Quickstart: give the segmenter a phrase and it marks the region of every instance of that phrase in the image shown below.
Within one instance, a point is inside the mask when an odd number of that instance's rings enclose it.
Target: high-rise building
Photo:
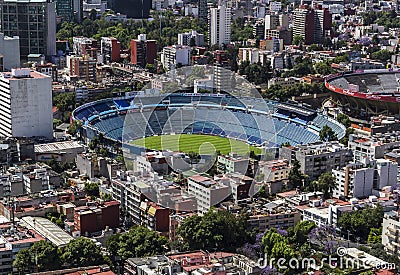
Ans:
[[[259,39],[264,39],[265,35],[265,28],[264,23],[265,25],[265,20],[263,19],[258,19],[253,26],[253,34],[254,38]]]
[[[266,30],[275,29],[279,26],[279,15],[277,14],[269,14],[265,16],[265,28]]]
[[[301,36],[303,39],[305,44],[312,44],[314,41],[314,21],[315,21],[314,17],[315,15],[313,9],[299,8],[292,13],[294,13],[293,18],[294,16],[293,23],[293,37],[297,36]]]
[[[209,43],[212,47],[212,45],[217,45],[222,46],[220,45],[226,44],[224,45],[230,44],[231,28],[231,19],[232,15],[231,12],[231,8],[227,8],[224,3],[216,8],[211,8],[209,14],[209,20],[208,24],[209,30]]]
[[[294,11],[293,37],[297,36],[301,36],[303,39],[305,44],[323,43],[325,38],[329,36],[332,26],[332,17],[327,9],[322,9],[321,7],[311,8],[307,5],[303,5]]]
[[[101,53],[103,56],[103,60],[106,64],[114,62],[119,62],[120,60],[121,47],[120,43],[116,38],[110,37],[102,37],[101,40]]]
[[[5,72],[0,75],[0,91],[2,95],[0,98],[0,111],[2,118],[0,122],[0,136],[11,137],[26,137],[43,136],[49,138],[53,138],[52,95],[52,78],[36,71],[32,71],[27,67],[22,69],[12,69],[12,72]]]
[[[154,61],[157,57],[157,45],[156,40],[147,40],[145,34],[140,34],[136,40],[131,40],[130,47],[131,45],[131,63],[139,66],[144,67],[148,64],[154,64]]]
[[[186,33],[182,33],[178,34],[178,44],[181,45],[192,46],[194,43],[194,46],[200,46],[200,47],[204,46],[204,35],[199,33],[196,32],[198,31],[193,30],[190,32]]]
[[[314,33],[314,43],[322,44],[326,38],[330,36],[330,34],[332,27],[332,16],[329,11],[328,9],[322,9],[320,6],[318,9],[314,9],[315,14]]]
[[[73,6],[75,19],[77,22],[81,22],[82,21],[83,13],[83,0],[73,0]]]
[[[207,5],[207,0],[198,0],[198,15],[199,19],[205,22],[207,21],[208,14]]]
[[[26,61],[29,54],[43,54],[47,56],[56,55],[56,3],[51,0],[0,0],[0,9],[1,31],[7,36],[19,36],[20,40],[20,51],[21,61]]]
[[[0,34],[0,54],[3,55],[3,70],[10,70],[13,68],[19,68],[20,66],[20,60],[19,37],[8,37],[3,35],[5,34],[1,33]]]
[[[65,21],[70,22],[74,20],[74,11],[73,0],[56,0],[56,10],[57,16],[61,18],[62,21]]]
[[[150,14],[150,10],[152,6],[152,0],[112,0],[111,3],[111,9],[118,13],[125,14],[126,14],[128,18],[133,18],[138,19],[145,18],[145,19],[149,18]]]

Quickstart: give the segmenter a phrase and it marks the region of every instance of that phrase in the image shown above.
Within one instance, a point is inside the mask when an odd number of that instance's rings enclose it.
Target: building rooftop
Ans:
[[[45,218],[39,217],[34,217],[28,216],[21,219],[28,227],[37,231],[41,235],[54,244],[59,247],[64,246],[74,239],[67,233],[59,227],[50,221]]]
[[[75,141],[62,141],[64,142],[60,142],[41,144],[35,145],[35,153],[39,153],[64,150],[79,148],[83,148],[83,146],[77,142]]]

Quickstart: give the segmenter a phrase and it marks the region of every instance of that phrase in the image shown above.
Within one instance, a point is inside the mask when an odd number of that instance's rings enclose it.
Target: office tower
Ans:
[[[3,35],[5,34],[0,33],[0,53],[3,57],[3,66],[2,71],[5,70],[9,71],[13,68],[19,68],[20,66],[20,62],[19,37],[8,37]]]
[[[125,14],[126,14],[128,18],[133,18],[138,19],[143,18],[147,19],[150,15],[150,11],[152,4],[152,0],[112,0],[111,3],[111,9],[118,13]]]
[[[329,12],[328,9],[322,9],[320,6],[318,9],[314,9],[315,14],[314,33],[314,43],[322,44],[326,38],[330,36],[330,32],[332,28],[332,16]]]
[[[293,37],[297,36],[301,36],[303,39],[305,44],[312,44],[314,41],[314,25],[315,17],[314,10],[302,7],[295,10],[293,15],[294,19],[293,28]]]
[[[265,24],[264,19],[258,19],[253,26],[253,34],[254,38],[259,39],[264,39],[265,35]]]
[[[131,63],[139,66],[144,67],[148,64],[154,64],[154,60],[157,58],[157,44],[155,40],[147,40],[145,34],[140,34],[136,40],[131,40],[130,47],[131,45]]]
[[[207,0],[198,0],[198,15],[199,19],[205,22],[207,21],[208,14],[207,5]]]
[[[2,96],[0,99],[0,110],[2,117],[0,124],[0,136],[9,137],[28,137],[41,136],[49,138],[53,138],[52,105],[52,78],[35,71],[31,71],[27,67],[22,69],[12,69],[12,72],[2,73],[0,76],[0,89]]]
[[[47,56],[56,55],[56,14],[55,3],[50,0],[0,0],[0,9],[1,31],[7,36],[19,36],[20,42],[20,52],[21,62],[26,62],[28,54],[43,54]]]
[[[277,29],[277,28],[279,25],[279,15],[277,14],[269,14],[265,16],[265,30],[271,30]]]
[[[83,13],[83,0],[73,0],[73,4],[74,14],[75,19],[77,22],[81,22],[82,21]]]
[[[62,21],[65,21],[70,22],[74,21],[74,11],[73,0],[56,0],[56,12],[58,17],[60,17]]]
[[[222,46],[220,45],[226,44],[224,45],[230,44],[231,28],[231,8],[227,8],[224,3],[216,8],[211,8],[209,14],[209,43],[212,47],[212,45],[217,45]]]
[[[330,35],[330,31],[332,27],[332,17],[328,10],[317,6],[314,10],[305,4],[294,11],[293,37],[298,36],[296,35],[303,37],[305,44],[322,43],[324,42],[324,39]]]
[[[120,43],[116,38],[110,37],[102,37],[101,40],[101,53],[103,56],[103,62],[106,64],[114,62],[119,62],[120,60],[121,47]]]

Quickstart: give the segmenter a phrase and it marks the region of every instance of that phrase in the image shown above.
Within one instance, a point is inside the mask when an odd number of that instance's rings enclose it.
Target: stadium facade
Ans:
[[[339,106],[352,117],[367,119],[372,116],[381,114],[390,115],[400,115],[400,69],[378,69],[376,70],[363,70],[353,71],[331,75],[326,78],[325,83],[326,88],[330,90],[334,101]]]

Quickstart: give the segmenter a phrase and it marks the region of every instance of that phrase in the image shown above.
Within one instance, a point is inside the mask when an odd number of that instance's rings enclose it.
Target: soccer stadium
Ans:
[[[326,78],[325,85],[331,92],[333,100],[347,113],[352,117],[369,119],[369,117],[381,114],[390,115],[396,115],[400,114],[400,70],[386,69],[379,69],[375,70],[363,70],[348,72],[332,75]]]
[[[205,135],[226,138],[243,142],[254,147],[276,147],[286,142],[294,145],[311,143],[319,140],[319,130],[326,125],[330,126],[341,139],[345,134],[345,127],[334,120],[327,117],[308,107],[295,104],[266,101],[260,98],[239,98],[228,95],[216,94],[178,93],[154,96],[148,96],[141,93],[121,98],[105,99],[85,104],[77,108],[72,114],[72,119],[82,121],[84,138],[88,140],[102,133],[104,137],[109,140],[126,144],[132,144],[132,142],[146,137],[189,134],[196,135]]]

